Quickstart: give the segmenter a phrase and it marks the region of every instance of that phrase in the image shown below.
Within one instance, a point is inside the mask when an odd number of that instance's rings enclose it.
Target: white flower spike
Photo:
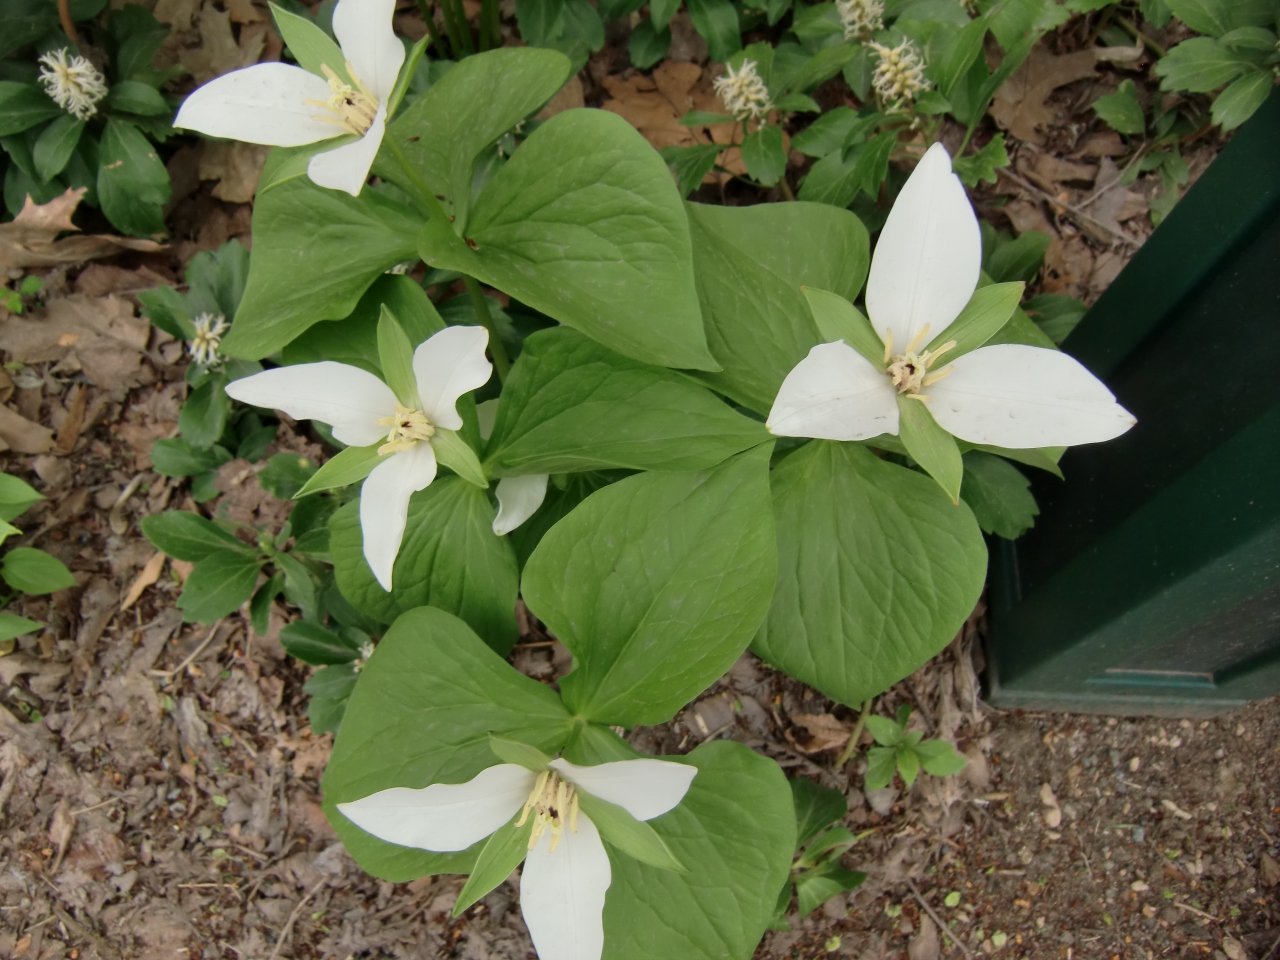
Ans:
[[[882,364],[874,364],[842,341],[817,345],[784,379],[766,423],[774,435],[853,441],[899,432],[899,394],[923,402],[938,424],[961,441],[1014,449],[1072,445],[1110,440],[1128,431],[1137,421],[1085,367],[1067,354],[1051,349],[1015,344],[983,346],[944,365],[940,360],[955,342],[927,351],[922,348],[951,325],[964,308],[978,283],[981,267],[981,238],[977,219],[945,149],[938,143],[929,149],[895,201],[873,256],[865,295],[870,321],[886,346]]]
[[[457,431],[464,425],[455,407],[458,397],[487,383],[493,369],[485,354],[488,332],[480,326],[449,326],[416,347],[413,359],[419,406],[411,409],[402,406],[389,386],[373,374],[352,365],[329,361],[274,368],[228,384],[225,392],[234,399],[257,406],[281,410],[296,419],[314,419],[331,425],[335,439],[351,446],[368,446],[382,441],[377,452],[382,458],[365,479],[359,506],[364,555],[378,583],[389,592],[392,587],[392,571],[404,533],[410,496],[432,483],[436,473],[436,457],[431,445],[438,429]]]
[[[194,319],[194,335],[187,343],[190,355],[195,364],[208,368],[215,368],[221,365],[223,359],[219,351],[221,340],[229,326],[223,314],[213,314],[205,312],[197,315]]]
[[[45,54],[38,59],[41,65],[39,79],[47,93],[62,109],[79,120],[86,121],[97,113],[97,104],[108,95],[108,89],[104,77],[86,57],[70,54],[68,48],[62,48]]]
[[[722,100],[728,112],[738,120],[743,122],[760,119],[773,108],[767,87],[758,72],[756,62],[751,60],[744,60],[736,71],[732,66],[727,66],[725,75],[715,80],[713,84],[714,91]]]
[[[582,767],[557,758],[539,773],[511,763],[489,767],[465,784],[436,784],[420,789],[392,788],[337,807],[352,823],[387,842],[438,852],[463,851],[518,817],[517,826],[533,821],[520,884],[521,910],[540,960],[600,960],[604,947],[603,908],[611,877],[610,861],[595,825],[579,806],[578,794],[584,793],[620,806],[638,820],[647,821],[668,812],[682,801],[698,771],[694,766],[647,758]]]
[[[228,73],[205,84],[186,98],[173,124],[212,136],[274,146],[299,146],[353,133],[359,139],[312,157],[307,173],[317,185],[358,195],[367,178],[385,131],[387,102],[405,57],[404,47],[391,28],[396,0],[339,0],[333,15],[333,28],[346,64],[326,64],[324,78],[296,66],[279,63],[262,63]],[[337,73],[344,68],[355,85],[344,82]]]

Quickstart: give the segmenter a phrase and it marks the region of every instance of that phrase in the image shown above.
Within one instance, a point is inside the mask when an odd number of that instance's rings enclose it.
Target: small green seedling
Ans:
[[[911,711],[910,707],[904,705],[898,708],[897,721],[877,716],[868,716],[866,725],[879,745],[868,750],[868,768],[864,785],[869,789],[880,789],[889,785],[896,773],[900,774],[908,789],[913,784],[920,770],[936,776],[944,776],[954,774],[964,769],[968,762],[958,754],[951,743],[940,740],[923,740],[923,732],[906,730]]]
[[[842,863],[843,855],[866,834],[855,835],[841,823],[848,810],[846,798],[839,790],[819,786],[802,776],[790,781],[797,826],[797,854],[790,873],[780,892],[772,927],[785,930],[790,928],[783,918],[794,894],[797,900],[798,914],[802,919],[840,893],[856,889],[865,881],[867,874],[845,868]]]

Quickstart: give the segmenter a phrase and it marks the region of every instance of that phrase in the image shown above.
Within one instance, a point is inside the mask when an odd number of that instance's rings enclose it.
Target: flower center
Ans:
[[[108,89],[101,73],[83,56],[69,55],[67,47],[47,53],[40,58],[41,70],[39,78],[47,93],[60,107],[80,120],[87,120],[98,112],[96,104],[107,95]]]
[[[894,354],[892,329],[885,329],[885,356],[886,370],[899,394],[905,394],[911,398],[927,402],[929,397],[921,393],[921,389],[939,381],[950,374],[954,368],[950,366],[934,372],[929,370],[943,354],[956,346],[956,340],[949,341],[932,351],[918,349],[929,340],[930,324],[925,324],[901,354]]]
[[[220,342],[228,326],[223,314],[201,313],[194,318],[195,335],[188,343],[188,350],[193,360],[201,366],[210,367],[218,366],[222,360],[219,352]]]
[[[327,101],[311,100],[304,101],[308,105],[318,107],[322,112],[314,115],[316,119],[342,127],[347,132],[362,136],[366,133],[374,121],[379,105],[377,97],[365,86],[348,60],[345,65],[348,73],[354,80],[356,88],[345,82],[326,64],[321,66],[332,92]]]
[[[550,831],[551,837],[548,852],[553,852],[558,844],[567,823],[570,830],[576,833],[579,803],[574,786],[560,779],[553,771],[545,770],[540,773],[515,826],[523,826],[532,811],[534,819],[528,849],[533,850],[544,832]]]
[[[381,418],[376,421],[378,425],[390,427],[387,442],[378,448],[378,455],[384,455],[409,450],[418,442],[428,441],[435,433],[435,429],[422,410],[403,407],[397,403],[395,415]]]

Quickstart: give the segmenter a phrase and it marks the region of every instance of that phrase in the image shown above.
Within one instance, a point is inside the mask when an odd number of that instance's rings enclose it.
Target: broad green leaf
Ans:
[[[1125,135],[1140,136],[1145,132],[1146,120],[1144,112],[1136,97],[1136,87],[1133,81],[1126,78],[1115,92],[1101,97],[1092,104],[1093,108],[1100,118],[1114,130]]]
[[[914,750],[914,745],[909,747],[904,745],[899,748],[896,755],[897,769],[908,789],[913,785],[920,768],[920,761]]]
[[[925,772],[935,776],[946,776],[958,773],[967,767],[967,759],[957,752],[953,744],[942,740],[925,740],[913,748]]]
[[[804,848],[821,830],[835,822],[843,819],[848,812],[848,802],[843,794],[838,790],[818,785],[806,777],[798,776],[789,781],[791,789],[797,827],[796,849]]]
[[[854,214],[822,205],[790,202],[741,207],[686,204],[694,242],[694,266],[710,351],[723,370],[698,375],[703,381],[743,405],[765,415],[770,410],[783,379],[821,338],[799,288],[809,286],[830,291],[849,300],[855,299],[865,279],[869,261],[867,232]]]
[[[0,81],[0,136],[10,136],[24,131],[47,119],[57,116],[62,112],[55,102],[37,85],[8,81]]]
[[[530,46],[544,47],[560,37],[564,30],[564,0],[516,0],[515,11],[521,39]]]
[[[255,556],[232,550],[220,550],[208,554],[198,562],[188,577],[177,604],[188,621],[208,623],[234,612],[254,594],[262,561]]]
[[[627,121],[607,111],[579,109],[560,113],[538,128],[491,179],[476,201],[463,243],[444,225],[429,220],[420,240],[420,255],[433,266],[468,273],[625,355],[657,365],[710,370],[717,366],[708,352],[691,270],[689,226],[667,166]]]
[[[76,586],[76,579],[62,562],[44,551],[30,547],[16,547],[6,553],[0,566],[0,575],[11,588],[22,593],[40,595]]]
[[[414,346],[393,312],[387,305],[383,303],[377,331],[379,362],[384,379],[395,395],[400,404],[410,409],[417,409],[421,405],[416,377],[413,368]]]
[[[945,97],[950,97],[955,87],[962,79],[981,53],[988,26],[986,17],[979,17],[970,21],[951,37],[929,67],[940,94]]]
[[[752,179],[766,186],[773,186],[785,173],[787,157],[781,128],[770,124],[766,124],[745,137],[740,147],[742,158]]]
[[[809,845],[802,856],[797,858],[796,865],[802,868],[811,868],[823,861],[828,861],[848,850],[857,841],[857,837],[847,828],[841,825],[837,825],[824,832]]]
[[[383,305],[391,310],[415,347],[444,328],[445,323],[421,286],[407,276],[386,274],[378,277],[365,292],[349,315],[341,319],[314,324],[283,348],[284,363],[293,364],[330,360],[354,365],[382,377],[378,354],[377,331]]]
[[[153,469],[160,475],[174,477],[194,476],[214,469],[233,458],[223,447],[215,446],[209,450],[196,448],[182,438],[156,440],[150,451]]]
[[[543,504],[532,517],[507,536],[516,551],[518,563],[521,569],[548,530],[567,515],[590,494],[625,476],[621,471],[609,471],[572,474],[553,476],[550,481]]]
[[[735,121],[734,117],[728,114],[700,111],[690,111],[679,117],[679,123],[684,126],[704,126],[723,123],[731,123]]]
[[[133,80],[124,80],[112,86],[104,102],[111,109],[143,116],[169,115],[172,108],[156,88],[145,83]]]
[[[428,604],[459,616],[497,650],[505,654],[516,641],[515,603],[517,595],[517,568],[513,549],[507,539],[495,536],[491,527],[496,512],[485,491],[457,477],[441,477],[411,498],[405,535],[393,571],[394,592],[389,594],[378,585],[363,557],[357,500],[347,504],[336,513],[330,523],[330,550],[336,580],[345,599],[364,614],[379,622],[389,623],[405,610]]]
[[[307,705],[307,714],[308,722],[314,734],[335,733],[339,730],[349,700],[345,698],[338,699],[322,696],[313,695]]]
[[[358,676],[350,663],[326,665],[312,675],[304,685],[303,690],[314,697],[333,700],[344,700],[349,697],[356,684]]]
[[[711,59],[720,62],[728,61],[742,46],[738,12],[731,0],[686,0],[686,9],[697,32],[707,41]]]
[[[1018,306],[1025,284],[1020,281],[1007,283],[989,284],[976,289],[960,315],[926,346],[929,351],[937,350],[947,342],[954,341],[956,345],[944,354],[945,360],[939,359],[939,370],[949,362],[980,347],[994,336],[1008,321]]]
[[[231,408],[231,401],[225,392],[225,375],[215,374],[209,376],[190,392],[179,414],[179,429],[184,439],[195,448],[204,449],[211,447],[222,436]]]
[[[706,176],[713,170],[723,147],[717,143],[691,146],[671,146],[661,149],[660,154],[674,175],[679,194],[682,198],[687,196],[701,185]]]
[[[800,918],[804,917],[838,894],[856,889],[867,879],[866,873],[846,869],[836,861],[819,868],[802,873],[796,879],[797,908]]]
[[[1166,0],[1167,4],[1174,16],[1181,20],[1194,32],[1214,37],[1218,37],[1230,30],[1233,25],[1230,7],[1233,0]]]
[[[421,221],[413,211],[366,189],[358,197],[316,186],[303,176],[283,182],[256,196],[253,221],[254,250],[244,296],[221,350],[228,355],[256,360],[278,350],[316,322],[349,316],[371,284],[396,263],[416,257],[415,240]]]
[[[984,232],[983,242],[984,250],[983,270],[994,282],[1031,281],[1036,277],[1043,263],[1044,257],[1052,238],[1047,234],[1035,229],[1024,232],[1015,239],[1006,239],[993,230],[988,234]]]
[[[1258,68],[1251,61],[1231,50],[1220,45],[1217,40],[1209,37],[1194,37],[1178,44],[1156,63],[1154,70],[1162,79],[1160,89],[1208,93]]]
[[[287,625],[280,630],[280,640],[287,653],[308,664],[315,665],[343,664],[355,661],[360,655],[359,649],[344,637],[317,624],[304,621],[296,621]]]
[[[302,68],[318,76],[324,76],[323,66],[327,66],[345,82],[351,84],[351,78],[346,68],[346,58],[334,40],[310,19],[286,11],[274,3],[268,3],[276,26],[289,51]]]
[[[457,231],[470,226],[468,213],[475,159],[502,135],[546,103],[567,81],[571,65],[567,57],[557,51],[527,47],[493,50],[463,59],[427,90],[388,127],[386,137],[399,144],[410,164],[435,192],[451,203]],[[375,172],[381,169],[397,179],[404,175],[384,151]]]
[[[631,32],[628,48],[630,60],[635,67],[642,70],[648,69],[664,59],[671,45],[672,37],[670,29],[665,26],[661,29],[657,29],[652,18],[642,20]]]
[[[116,118],[110,118],[99,144],[99,164],[97,178],[97,194],[103,213],[122,232],[139,236],[152,236],[165,233],[162,206],[168,203],[171,196],[171,186],[167,170],[147,137],[133,124]]]
[[[622,480],[592,495],[545,536],[525,566],[521,592],[527,605],[575,655],[575,669],[560,682],[565,701],[575,715],[603,723],[631,726],[664,722],[726,670],[742,652],[768,606],[769,582],[776,576],[766,479],[771,445],[766,444],[705,472],[646,473]]]
[[[361,672],[323,779],[324,809],[344,845],[366,871],[380,878],[400,882],[439,872],[467,872],[483,845],[459,854],[436,854],[383,842],[359,829],[334,808],[337,803],[352,801],[391,787],[421,788],[434,783],[463,783],[495,763],[488,735],[497,734],[528,743],[549,754],[555,754],[569,738],[572,721],[553,691],[513,670],[458,618],[428,606],[403,614],[388,631]]]
[[[180,510],[171,510],[166,512],[142,518],[140,525],[142,532],[155,547],[173,558],[188,562],[199,562],[215,552],[238,551],[250,556],[256,556],[256,549],[241,541],[224,528],[194,513]]]
[[[300,490],[318,470],[310,459],[296,453],[278,453],[271,457],[257,475],[260,486],[279,499],[285,500],[295,498]]]
[[[283,587],[283,575],[277,573],[261,585],[255,592],[250,601],[249,610],[251,627],[254,633],[259,636],[265,636],[270,628],[270,614],[273,601],[280,593]]]
[[[650,15],[654,24],[660,29],[665,29],[668,25],[672,16],[676,13],[680,5],[680,0],[650,0]]]
[[[46,498],[23,480],[6,473],[0,473],[0,520],[9,521],[19,516],[35,503]]]
[[[648,822],[637,820],[623,808],[580,790],[577,794],[582,812],[589,817],[605,841],[627,856],[665,871],[685,873],[688,868],[676,858],[667,844]]]
[[[365,447],[348,447],[326,461],[294,495],[295,499],[325,490],[339,488],[363,481],[381,460],[378,450],[383,442],[379,442]]]
[[[895,747],[871,747],[867,753],[868,767],[865,777],[865,788],[871,790],[883,789],[892,781],[897,769],[897,752]]]
[[[858,444],[812,441],[785,458],[771,473],[779,551],[779,579],[768,617],[753,642],[753,651],[785,672],[840,702],[857,706],[912,672],[949,643],[974,607],[986,578],[986,549],[978,526],[966,505],[953,506],[931,478],[880,459]]]
[[[477,901],[507,879],[526,857],[534,819],[528,816],[522,826],[515,826],[519,816],[492,834],[483,844],[470,875],[459,893],[451,914],[456,918]]]
[[[1233,130],[1248,119],[1266,100],[1271,93],[1275,78],[1270,70],[1258,69],[1234,81],[1214,100],[1211,110],[1212,120],[1226,130]]]
[[[876,741],[883,746],[896,747],[902,738],[903,731],[899,724],[892,719],[874,715],[868,715],[866,723],[866,727]]]
[[[1016,468],[1001,457],[975,450],[964,454],[964,480],[961,490],[961,497],[970,508],[979,524],[985,532],[1009,539],[1015,539],[1032,527],[1039,512],[1036,502],[1029,488],[1029,480]]]
[[[1003,133],[996,133],[983,147],[973,153],[953,158],[953,169],[966,185],[975,186],[980,182],[995,183],[997,179],[997,170],[1008,167],[1010,162]]]
[[[33,162],[38,176],[47,182],[62,172],[75,149],[85,126],[85,122],[68,115],[56,119],[40,133],[32,149]]]
[[[840,44],[818,50],[790,80],[788,85],[791,90],[803,93],[809,92],[842,71],[845,65],[860,54],[861,46],[857,44]]]
[[[490,734],[489,738],[491,750],[502,762],[519,765],[536,772],[546,770],[553,757],[524,742]]]
[[[44,627],[43,623],[12,614],[6,613],[0,613],[0,642],[11,640],[17,637],[31,633]]]
[[[794,135],[791,140],[791,148],[819,160],[844,146],[850,134],[860,123],[860,118],[857,112],[847,106],[840,106],[824,113],[804,130]]]
[[[486,468],[495,476],[573,472],[611,468],[677,470],[707,468],[770,438],[763,425],[736,412],[709,391],[672,372],[626,358],[572,330],[561,327],[538,332],[528,338],[507,382],[485,457]]]
[[[787,877],[795,844],[795,828],[789,788],[777,764],[734,742],[704,744],[685,757],[663,758],[697,766],[699,770],[681,804],[650,823],[678,860],[692,869],[686,874],[665,871],[609,850],[613,878],[604,909],[605,948],[602,960],[653,960],[658,957],[685,960],[749,960],[774,913],[778,892]]]
[[[481,489],[487,489],[489,485],[485,472],[474,450],[466,441],[459,432],[438,428],[431,442],[433,451],[439,464],[450,469],[465,481]]]
[[[865,316],[846,299],[830,292],[811,287],[801,287],[811,314],[823,342],[842,340],[878,368],[885,367],[884,343],[874,330]]]

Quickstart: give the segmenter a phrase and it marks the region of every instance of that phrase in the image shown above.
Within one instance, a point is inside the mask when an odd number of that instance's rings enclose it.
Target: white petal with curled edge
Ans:
[[[850,441],[863,440],[886,433],[897,434],[899,417],[895,390],[889,377],[843,341],[818,345],[788,374],[778,392],[766,423],[768,430],[775,435]]]
[[[485,355],[489,332],[482,326],[449,326],[433,335],[416,348],[413,359],[413,368],[423,409],[430,422],[449,430],[460,430],[463,423],[456,409],[456,402],[463,394],[484,385],[492,374],[492,366]]]
[[[622,807],[636,819],[646,821],[666,813],[680,803],[697,773],[697,768],[690,765],[648,758],[611,762],[594,766],[578,766],[559,758],[549,763],[563,778],[587,793]]]
[[[604,946],[603,913],[606,892],[612,880],[609,859],[595,826],[585,814],[578,813],[576,833],[566,828],[553,852],[550,848],[551,832],[546,830],[526,859],[520,883],[521,911],[540,960],[600,960]]]
[[[357,197],[367,181],[370,169],[380,146],[385,132],[385,107],[380,107],[369,129],[360,139],[314,156],[308,162],[308,176],[317,185],[346,192]]]
[[[259,64],[225,74],[196,89],[183,101],[173,126],[197,131],[210,136],[268,145],[297,146],[329,139],[339,134],[339,128],[315,118],[320,108],[306,104],[307,100],[326,101],[331,93],[328,82],[299,67],[274,62]]]
[[[488,836],[507,823],[521,809],[536,780],[536,774],[515,764],[502,764],[487,768],[470,781],[460,784],[434,784],[421,789],[391,788],[351,802],[337,804],[338,810],[363,830],[385,841],[405,846],[439,852],[462,851]]]
[[[402,541],[407,519],[408,502],[412,494],[428,486],[436,476],[436,459],[429,443],[419,442],[409,449],[387,456],[370,472],[362,487],[359,509],[363,544],[363,554],[379,584],[389,592],[392,588],[393,566]]]
[[[502,536],[517,528],[532,516],[544,501],[549,478],[545,473],[518,477],[505,477],[500,479],[496,489],[499,510],[492,525],[495,535]]]
[[[333,28],[344,56],[360,79],[377,98],[380,104],[385,103],[394,86],[405,57],[404,46],[394,33],[392,19],[397,0],[339,0],[333,14]]]
[[[252,405],[280,410],[296,419],[312,419],[331,425],[336,439],[351,446],[365,446],[387,437],[388,427],[378,425],[377,420],[395,414],[396,398],[390,388],[376,376],[355,366],[332,361],[323,361],[271,369],[228,383],[226,391],[232,398]]]
[[[928,406],[936,421],[947,431],[965,441],[1017,449],[1072,445],[1110,440],[1125,433],[1137,420],[1117,402],[1108,388],[1075,359],[1057,350],[1014,344],[986,346],[955,360],[953,373],[924,390],[932,400]]]
[[[960,181],[952,171],[950,156],[940,143],[929,148],[895,200],[874,252],[866,289],[866,304],[871,323],[883,340],[886,327],[892,330],[895,351],[902,351],[925,324],[930,324],[930,338],[938,335],[958,316],[970,298],[979,280],[981,265],[981,236],[977,218]]]

